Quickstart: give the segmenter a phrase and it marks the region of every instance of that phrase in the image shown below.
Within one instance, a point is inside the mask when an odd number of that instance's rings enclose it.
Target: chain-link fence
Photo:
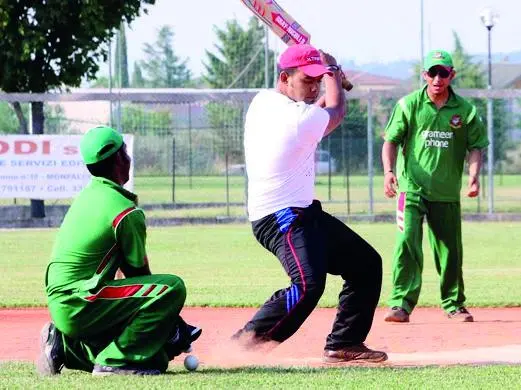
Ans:
[[[30,101],[44,101],[45,134],[79,134],[96,125],[103,124],[111,125],[123,132],[135,135],[134,154],[135,191],[153,216],[244,216],[246,199],[243,139],[243,123],[248,104],[258,90],[182,90],[116,90],[112,93],[84,90],[66,94],[0,94],[0,111],[5,113],[0,125],[0,134],[20,132],[21,128],[17,116],[20,112],[28,115]],[[383,180],[380,156],[384,129],[393,106],[407,91],[390,90],[386,91],[356,92],[349,94],[349,111],[342,126],[321,142],[316,153],[317,197],[323,201],[327,210],[336,215],[373,214],[392,213],[394,203],[383,196]],[[492,165],[484,161],[481,194],[477,199],[462,198],[463,212],[521,212],[521,90],[460,90],[459,94],[471,98],[485,122],[492,120],[494,160]],[[3,204],[27,202],[25,200],[2,200]],[[491,99],[492,111],[487,114],[487,99]],[[12,109],[14,101],[20,103],[18,112]],[[494,171],[489,181],[488,172],[491,167]]]

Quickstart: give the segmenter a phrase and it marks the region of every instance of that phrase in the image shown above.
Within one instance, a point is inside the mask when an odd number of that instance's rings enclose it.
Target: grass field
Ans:
[[[87,373],[73,372],[69,371],[57,378],[39,379],[30,364],[11,363],[0,365],[0,388],[11,389],[25,389],[32,388],[45,389],[67,390],[74,389],[111,389],[118,390],[122,388],[145,389],[169,389],[173,388],[188,389],[258,389],[317,389],[434,389],[514,389],[518,388],[521,366],[451,367],[399,368],[325,368],[321,369],[299,368],[255,368],[223,369],[207,368],[190,373],[180,368],[175,368],[163,376],[146,378],[124,377],[93,378]]]
[[[120,389],[124,387],[140,389],[189,388],[225,389],[234,388],[299,388],[428,389],[509,389],[518,388],[521,366],[467,366],[404,368],[263,368],[245,368],[227,369],[207,367],[192,374],[177,366],[161,377],[147,378],[122,377],[112,378],[92,378],[89,374],[65,370],[64,374],[56,378],[40,379],[35,375],[33,363],[0,363],[0,389],[24,389],[37,387],[44,389]],[[149,229],[148,247],[153,271],[175,273],[183,277],[188,287],[187,305],[208,306],[258,306],[276,289],[287,285],[288,281],[277,260],[261,248],[253,239],[249,225],[187,226]],[[466,288],[469,306],[504,306],[521,304],[521,262],[521,246],[517,244],[521,223],[465,223],[464,228]],[[4,253],[0,268],[4,281],[0,286],[0,303],[2,307],[46,305],[43,289],[45,267],[48,260],[56,230],[0,230],[0,243]],[[350,225],[377,248],[384,258],[384,284],[381,304],[385,304],[385,300],[389,292],[391,258],[395,229],[391,224],[360,224]],[[429,248],[425,242],[426,253],[423,290],[420,302],[421,306],[435,306],[439,305],[438,282]],[[341,281],[338,277],[330,277],[320,306],[335,306]]]
[[[157,273],[174,273],[182,276],[188,287],[187,304],[199,306],[259,306],[275,289],[288,285],[288,280],[278,261],[254,240],[249,224],[242,225],[190,226],[159,228],[149,228],[148,245],[152,270]],[[464,272],[469,306],[490,306],[521,305],[521,262],[521,247],[518,243],[521,223],[465,223],[463,228],[464,240]],[[4,307],[17,306],[41,306],[46,304],[43,287],[45,269],[57,230],[7,230],[0,233],[0,244],[4,252],[4,259],[0,264],[4,282],[0,286],[0,305]],[[391,224],[359,224],[350,225],[377,248],[384,260],[384,283],[381,303],[384,304],[389,292],[390,284],[391,257],[394,243],[395,227]],[[438,278],[435,272],[432,255],[425,238],[425,260],[424,283],[420,304],[426,306],[437,306],[439,302]],[[340,278],[331,276],[320,305],[331,307],[335,306],[341,283]]]
[[[316,184],[316,195],[326,206],[327,210],[337,215],[356,214],[365,214],[369,212],[369,184],[367,176],[350,176],[349,181],[349,189],[346,178],[342,176],[332,176],[330,187],[328,176],[318,176]],[[203,177],[198,176],[190,178],[186,177],[176,177],[175,192],[175,203],[205,203],[224,202],[245,203],[245,179],[241,176],[230,176],[228,198],[226,190],[226,181],[224,176]],[[139,195],[140,204],[172,203],[172,177],[137,176],[135,180],[134,191]],[[500,212],[521,212],[521,175],[495,176],[495,211]],[[375,176],[373,193],[374,199],[374,213],[392,213],[394,209],[394,200],[385,198],[383,194],[383,180],[382,176]],[[207,216],[211,217],[226,215],[227,211],[225,207],[207,209],[189,209],[161,212],[159,216],[179,217],[196,216]],[[487,211],[487,199],[481,199],[479,206],[477,199],[469,199],[462,195],[462,207],[464,212],[477,212],[479,207],[483,213]],[[230,211],[231,216],[245,216],[245,207],[238,207]],[[49,200],[46,204],[70,204],[70,199],[65,200]],[[13,199],[1,199],[0,205],[13,204]],[[28,200],[17,200],[17,204],[28,204]],[[347,205],[348,189],[350,201]],[[464,188],[467,179],[463,178]]]

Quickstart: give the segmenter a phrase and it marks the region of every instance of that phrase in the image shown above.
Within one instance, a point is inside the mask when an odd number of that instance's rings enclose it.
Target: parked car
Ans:
[[[228,174],[231,175],[237,175],[244,176],[246,171],[245,164],[233,164],[229,166],[228,170]],[[226,173],[225,171],[222,173]]]
[[[328,151],[324,150],[317,150],[315,154],[315,174],[328,174],[331,166],[331,173],[335,173],[337,169],[336,160],[332,157]]]

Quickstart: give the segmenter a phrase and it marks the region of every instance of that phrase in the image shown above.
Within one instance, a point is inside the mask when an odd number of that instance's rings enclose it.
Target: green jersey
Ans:
[[[385,131],[385,140],[399,145],[397,164],[397,173],[400,191],[417,193],[431,201],[441,201],[448,202],[459,201],[462,182],[462,176],[465,158],[467,151],[488,147],[488,140],[484,125],[474,106],[465,99],[455,94],[451,87],[449,98],[445,105],[439,109],[430,99],[425,87],[401,98],[396,105]]]
[[[137,207],[137,196],[115,183],[105,178],[94,177],[91,181],[79,194],[68,211],[58,233],[46,275],[46,286],[48,297],[55,292],[96,289],[107,281],[112,280],[121,262],[125,262],[138,269],[148,263],[145,250],[146,234],[145,217],[143,211]]]

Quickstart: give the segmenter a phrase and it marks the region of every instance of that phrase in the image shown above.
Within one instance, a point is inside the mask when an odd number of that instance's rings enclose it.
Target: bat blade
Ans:
[[[288,45],[310,43],[311,35],[285,11],[273,0],[241,0],[243,4],[247,7],[278,36]],[[354,87],[343,75],[342,80],[342,87],[348,92]]]
[[[309,43],[311,37],[309,33],[273,0],[240,0],[278,36],[288,45]]]

